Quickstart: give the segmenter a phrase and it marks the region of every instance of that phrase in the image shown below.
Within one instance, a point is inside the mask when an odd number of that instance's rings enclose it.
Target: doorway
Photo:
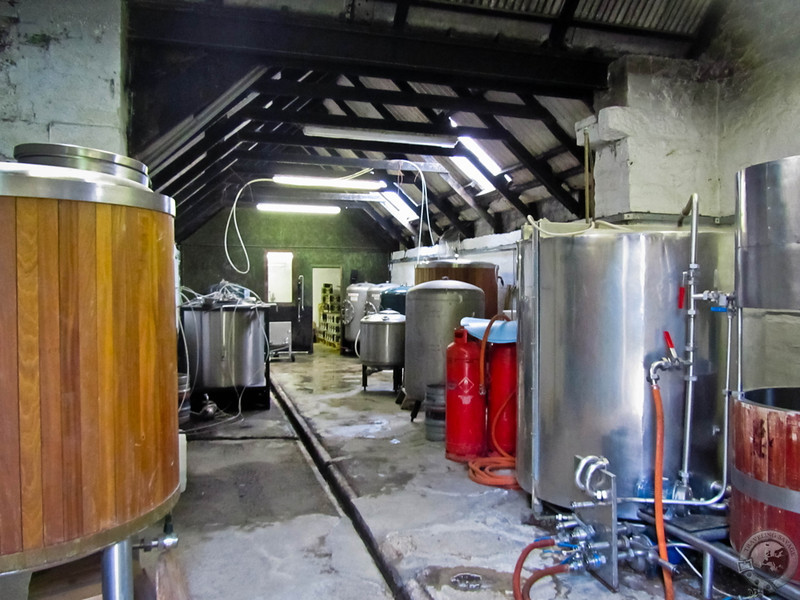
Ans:
[[[342,271],[342,267],[312,267],[312,307],[314,316],[313,318],[316,325],[316,335],[317,339],[334,340],[333,331],[328,331],[332,326],[330,315],[325,313],[335,307],[324,306],[323,293],[323,286],[327,285],[331,286],[341,294]]]

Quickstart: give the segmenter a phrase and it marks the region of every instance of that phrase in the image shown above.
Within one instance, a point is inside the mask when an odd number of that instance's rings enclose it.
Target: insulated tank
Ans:
[[[459,325],[462,318],[478,316],[484,314],[484,293],[479,287],[459,281],[442,280],[423,283],[409,289],[406,299],[406,325],[404,385],[406,397],[410,400],[423,401],[427,385],[445,385],[446,349],[453,339],[453,332]]]
[[[381,299],[380,299],[382,310],[393,310],[402,314],[406,314],[406,297],[409,287],[404,285],[399,285],[393,288],[384,290],[381,294]]]
[[[584,498],[574,483],[575,456],[602,455],[610,460],[609,470],[616,474],[619,497],[653,497],[654,425],[651,394],[646,378],[648,366],[666,353],[662,332],[669,331],[679,349],[685,345],[685,311],[677,308],[678,289],[690,257],[690,233],[686,230],[650,230],[640,227],[626,232],[600,228],[569,236],[548,236],[534,231],[531,239],[520,242],[520,303],[518,349],[519,371],[517,474],[520,485],[538,499],[564,508]],[[712,425],[722,418],[716,414],[723,350],[718,343],[725,319],[709,315],[707,307],[698,322],[698,362],[694,422],[704,424],[693,435],[693,484],[695,495],[705,496],[710,477],[718,471],[715,458],[718,439],[712,437]],[[701,266],[697,289],[731,289],[733,274],[733,231],[701,230],[697,246]],[[680,466],[683,435],[683,377],[678,373],[666,373],[660,380],[666,411],[665,474],[673,479]],[[637,505],[629,502],[618,507],[621,518],[636,518]]]
[[[498,291],[497,284],[499,267],[493,263],[471,261],[460,259],[443,259],[419,263],[415,269],[415,283],[418,284],[429,281],[448,279],[466,282],[481,288],[485,295],[485,309],[483,314],[475,315],[479,317],[490,318],[496,315],[498,310]]]
[[[741,309],[741,388],[743,396],[732,401],[732,435],[730,535],[732,545],[746,559],[751,559],[756,567],[761,566],[757,550],[767,542],[784,548],[787,556],[794,556],[794,570],[775,572],[771,584],[776,586],[790,579],[800,583],[800,571],[797,567],[797,547],[789,548],[800,540],[800,376],[796,359],[800,350],[800,283],[796,275],[800,270],[800,205],[797,200],[800,187],[800,155],[749,167],[738,173],[736,290]]]
[[[105,152],[72,146],[40,145],[18,147],[18,158],[45,155],[52,165],[0,163],[0,287],[4,295],[0,326],[4,338],[0,348],[0,439],[3,461],[0,477],[0,572],[29,569],[78,558],[126,539],[168,513],[179,495],[176,329],[174,255],[174,202],[148,189],[146,167],[136,161]],[[82,169],[56,166],[59,156]]]

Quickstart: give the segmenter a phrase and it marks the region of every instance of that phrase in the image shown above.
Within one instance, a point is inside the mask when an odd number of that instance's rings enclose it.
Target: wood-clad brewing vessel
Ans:
[[[3,458],[0,470],[0,572],[28,569],[77,558],[132,535],[167,513],[179,496],[176,339],[173,245],[173,200],[150,191],[145,185],[115,176],[71,168],[7,163],[0,165],[0,286],[4,296],[0,317],[3,341],[0,345],[0,443]]]
[[[477,286],[484,291],[485,299],[485,313],[477,317],[491,318],[498,313],[498,266],[493,263],[483,262],[475,262],[458,259],[442,259],[419,263],[415,269],[415,284],[444,279],[457,280]]]
[[[800,390],[796,388],[773,388],[747,392],[748,400],[734,400],[732,408],[732,427],[733,462],[731,470],[732,486],[730,517],[730,539],[733,547],[743,555],[743,559],[748,559],[761,541],[779,545],[788,538],[794,545],[800,543],[800,410]],[[775,579],[784,578],[800,584],[800,571],[797,567],[797,549],[795,546],[792,572],[775,572]],[[790,547],[784,556],[791,559]]]

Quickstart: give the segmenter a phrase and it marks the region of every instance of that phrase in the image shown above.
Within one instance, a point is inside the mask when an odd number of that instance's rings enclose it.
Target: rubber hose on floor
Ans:
[[[546,548],[554,546],[556,542],[554,538],[544,538],[533,542],[527,545],[522,551],[516,563],[512,578],[512,589],[515,600],[523,600],[521,585],[521,574],[524,563],[531,551],[538,548]]]
[[[535,571],[531,577],[527,579],[522,589],[522,596],[523,600],[530,600],[530,591],[533,585],[539,580],[545,577],[562,573],[569,571],[570,567],[568,564],[558,564],[553,566],[541,569]]]

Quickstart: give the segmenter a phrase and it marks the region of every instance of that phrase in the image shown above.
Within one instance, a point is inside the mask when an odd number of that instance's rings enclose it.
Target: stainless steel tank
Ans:
[[[399,284],[386,282],[386,283],[375,284],[370,287],[367,292],[367,297],[365,307],[365,314],[369,315],[382,311],[381,300],[383,292],[399,287]]]
[[[654,424],[651,394],[646,378],[648,365],[666,354],[663,331],[669,331],[678,349],[685,346],[685,311],[677,309],[677,292],[689,263],[690,237],[689,231],[621,231],[596,229],[579,235],[554,237],[539,235],[520,243],[520,321],[518,346],[520,366],[518,476],[521,484],[535,499],[564,507],[584,498],[574,483],[575,456],[602,455],[609,459],[620,497],[653,496]],[[694,422],[704,424],[694,429],[692,469],[696,495],[704,496],[716,469],[717,440],[712,438],[713,424],[721,417],[716,414],[723,349],[718,344],[725,320],[706,313],[698,319],[698,361]],[[733,274],[733,232],[701,231],[697,245],[701,268],[697,289],[731,289]],[[674,478],[680,465],[683,436],[684,378],[678,373],[666,373],[660,380],[666,413],[665,475]],[[635,518],[637,505],[631,503],[620,505],[620,517]]]
[[[365,311],[368,291],[375,284],[366,283],[355,283],[347,286],[344,299],[342,303],[342,322],[344,326],[343,337],[343,341],[351,345],[354,344],[360,328],[360,321],[365,315]]]
[[[447,280],[425,282],[409,289],[406,298],[406,328],[404,385],[406,397],[411,400],[424,400],[427,385],[445,384],[446,347],[453,341],[453,332],[463,318],[480,316],[484,314],[484,292],[476,286],[459,281]]]
[[[394,367],[404,365],[405,331],[406,317],[398,312],[389,310],[366,316],[361,321],[361,327],[359,337],[359,352],[361,363],[367,366]]]
[[[743,338],[746,342],[742,348],[743,386],[744,390],[776,387],[800,387],[800,372],[797,368],[797,354],[800,349],[800,265],[800,155],[749,167],[738,173],[736,289],[742,311]]]
[[[181,310],[189,358],[189,371],[195,387],[201,389],[257,387],[266,387],[265,354],[265,308],[247,303],[222,304],[209,307],[184,305]]]

